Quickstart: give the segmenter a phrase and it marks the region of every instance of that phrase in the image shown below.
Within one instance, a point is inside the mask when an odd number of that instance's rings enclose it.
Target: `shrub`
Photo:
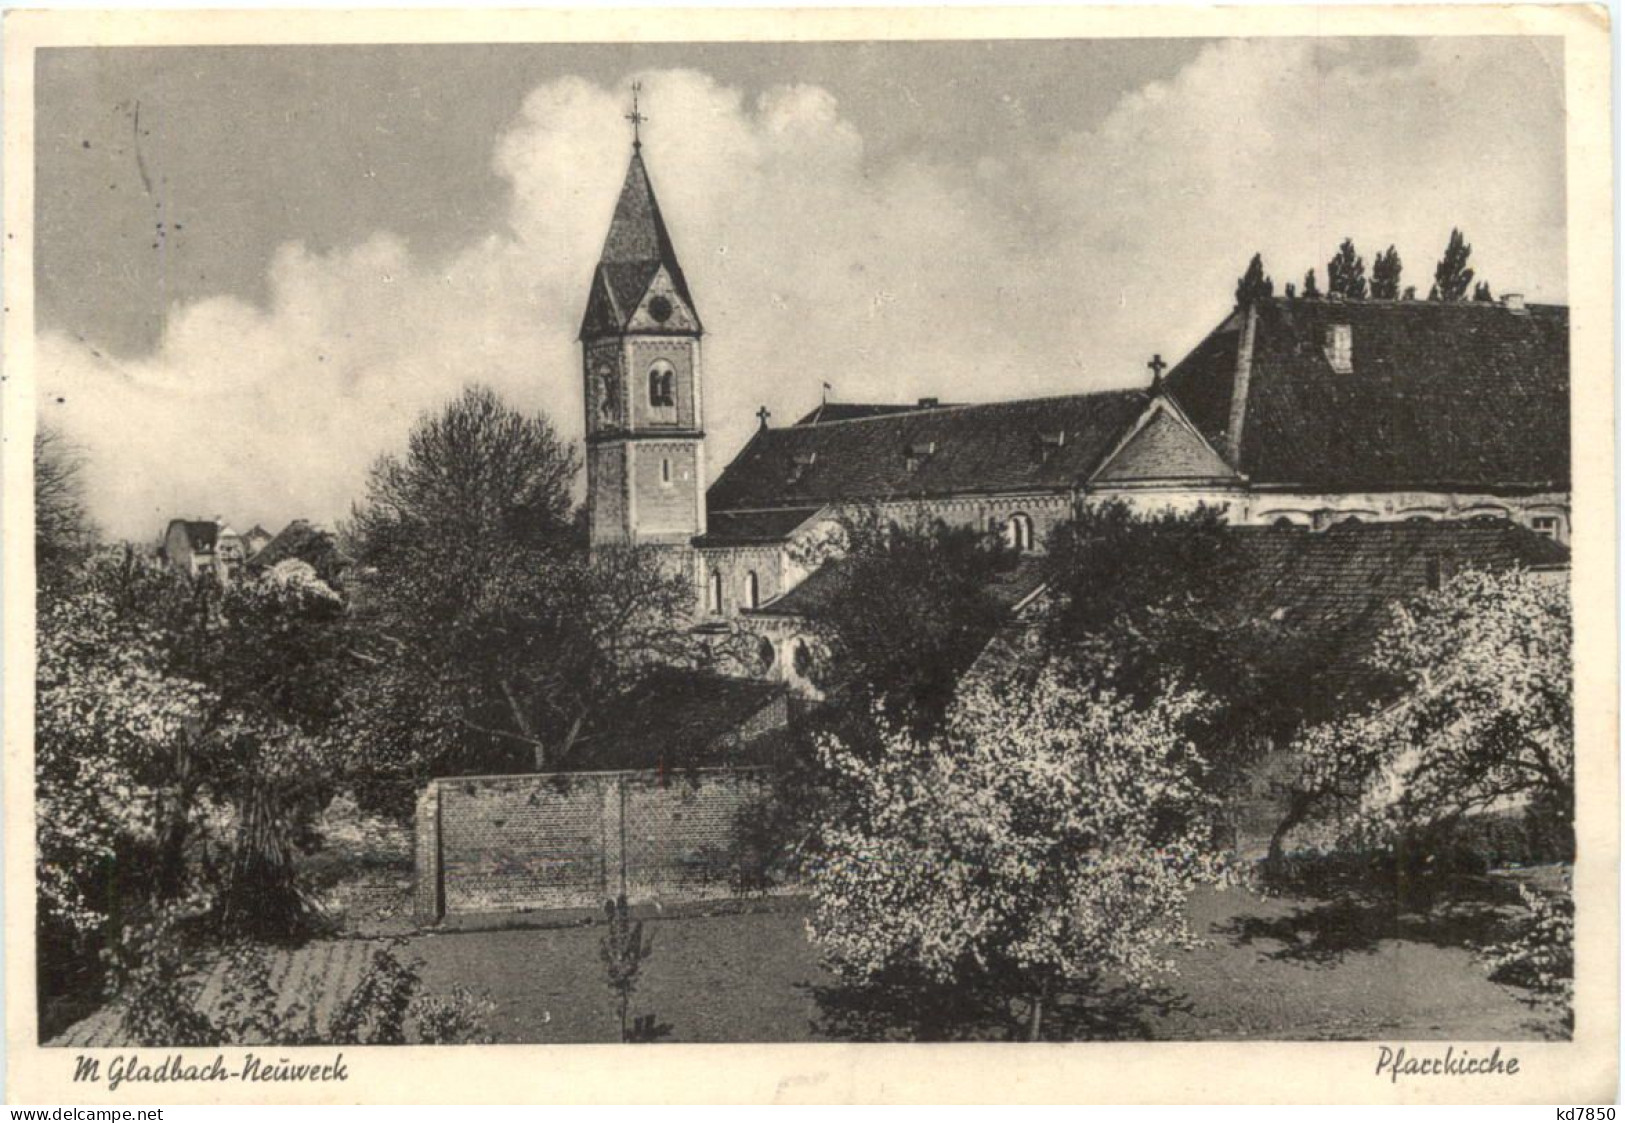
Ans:
[[[489,1042],[484,1023],[495,1004],[459,984],[448,997],[421,995],[420,963],[399,957],[400,939],[378,946],[353,989],[340,1000],[327,1026],[317,1021],[317,980],[311,980],[311,991],[284,1007],[272,982],[271,960],[265,949],[245,942],[233,945],[226,953],[221,995],[211,1015],[201,1001],[207,975],[203,950],[188,938],[187,918],[169,909],[145,925],[127,928],[112,959],[111,975],[123,1005],[120,1029],[129,1042],[147,1047],[271,1044],[286,1046],[315,1045],[392,1045],[409,1043],[409,1027],[415,1025],[418,1039],[427,1045]]]
[[[1566,884],[1561,892],[1541,892],[1521,883],[1517,888],[1525,911],[1506,942],[1485,948],[1483,953],[1490,967],[1492,980],[1528,988],[1570,1006],[1572,1002],[1574,967],[1573,957],[1574,911],[1570,885]]]
[[[420,996],[414,1000],[412,1009],[422,1044],[490,1044],[493,1038],[485,1029],[487,1019],[495,1010],[495,1003],[460,983],[454,986],[449,996]]]

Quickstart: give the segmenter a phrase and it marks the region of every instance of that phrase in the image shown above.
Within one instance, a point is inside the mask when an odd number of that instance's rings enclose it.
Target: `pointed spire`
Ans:
[[[601,264],[624,264],[654,262],[675,262],[675,257],[640,149],[636,148],[633,153],[601,255]]]
[[[583,337],[595,333],[612,320],[617,330],[624,329],[662,267],[671,279],[672,288],[692,312],[693,302],[667,230],[641,152],[641,140],[634,138],[633,152],[600,257],[582,328]],[[634,109],[635,124],[645,119]]]

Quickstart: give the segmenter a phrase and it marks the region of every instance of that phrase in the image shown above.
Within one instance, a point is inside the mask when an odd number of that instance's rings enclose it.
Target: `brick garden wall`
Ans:
[[[425,924],[449,914],[594,907],[622,891],[633,901],[683,902],[736,896],[755,873],[735,845],[739,814],[769,795],[767,775],[760,769],[710,769],[666,775],[652,772],[511,775],[434,780],[420,795],[417,810],[415,914]]]

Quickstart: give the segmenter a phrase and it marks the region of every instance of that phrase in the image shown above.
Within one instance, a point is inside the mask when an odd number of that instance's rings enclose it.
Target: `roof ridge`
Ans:
[[[887,413],[861,417],[845,418],[806,424],[792,424],[760,431],[773,432],[785,432],[798,430],[826,429],[832,426],[886,420],[923,414],[938,415],[964,410],[1109,396],[1114,395],[1141,394],[1149,396],[1149,388],[1128,387],[1067,394],[1045,395],[1028,398],[1007,399],[988,402],[962,403],[929,407],[911,407]],[[864,404],[860,403],[839,403],[844,404]]]
[[[1261,298],[1261,302],[1284,306],[1312,305],[1326,307],[1374,306],[1387,307],[1454,308],[1472,307],[1488,310],[1511,311],[1499,298],[1489,301],[1470,300],[1442,301],[1423,299],[1383,298],[1366,298],[1334,300],[1323,294],[1311,297],[1299,294],[1292,297],[1281,295]],[[1562,303],[1525,301],[1524,309],[1550,309],[1567,311],[1570,306]]]

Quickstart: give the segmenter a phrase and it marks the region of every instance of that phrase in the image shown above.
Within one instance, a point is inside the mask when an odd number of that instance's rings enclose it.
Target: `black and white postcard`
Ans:
[[[1618,853],[1609,35],[1599,8],[1399,8],[15,14],[6,21],[5,739],[8,1097],[38,1103],[696,1100],[1612,1102],[1617,1081]]]

